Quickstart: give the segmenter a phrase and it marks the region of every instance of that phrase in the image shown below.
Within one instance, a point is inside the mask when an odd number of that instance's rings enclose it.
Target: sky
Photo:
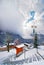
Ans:
[[[44,0],[0,0],[0,29],[2,29],[2,30],[11,32],[16,33],[20,35],[24,38],[27,39],[31,38],[31,34],[33,33],[33,30],[31,26],[34,25],[38,26],[37,27],[36,29],[37,33],[39,33],[44,34]]]

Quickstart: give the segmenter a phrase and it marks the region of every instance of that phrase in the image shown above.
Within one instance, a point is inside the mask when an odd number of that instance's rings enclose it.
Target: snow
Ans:
[[[25,65],[44,65],[44,60],[42,61],[41,61],[30,63],[27,64],[27,63],[22,64]]]
[[[19,57],[16,58],[16,59],[10,61],[21,61],[25,59],[29,59],[30,60],[31,57],[31,62],[33,62],[33,61],[38,61],[38,60],[41,60],[41,59],[44,60],[37,54],[36,50],[37,51],[35,48],[34,49],[31,49],[27,51],[25,50],[23,52]],[[41,51],[40,50],[38,50],[40,53],[41,54]],[[44,53],[43,54],[44,55]],[[37,55],[37,57],[36,56]],[[36,58],[34,59],[34,58]],[[36,54],[36,55],[35,54]],[[38,57],[38,58],[37,57]]]
[[[0,48],[5,48],[7,46],[0,46]]]
[[[44,56],[44,50],[40,50],[42,49],[38,50],[41,55]]]
[[[24,44],[20,44],[20,45],[15,46],[19,48],[21,47],[24,47]]]
[[[14,54],[15,55],[16,54],[16,50],[15,49],[11,49],[13,50],[10,50],[10,52],[6,51],[0,52],[0,63],[4,60],[10,56]]]
[[[36,52],[36,50],[35,49],[31,49],[31,50],[25,52],[25,50],[23,54],[16,58],[17,62],[19,60],[26,59],[32,57]],[[25,55],[25,58],[24,57]]]
[[[14,49],[10,50],[10,52],[6,51],[0,52],[0,64],[4,62],[5,62],[5,59],[7,64],[6,65],[11,62],[13,62],[13,65],[18,65],[18,64],[21,65],[44,65],[44,59],[38,54],[37,53],[37,49],[36,48],[32,48],[27,50],[25,48],[23,52],[20,56],[16,57],[16,50]],[[44,46],[40,46],[38,47],[38,51],[44,58]],[[22,47],[24,45],[22,44],[23,45],[18,45],[18,47]],[[8,63],[8,61],[9,61],[9,62]],[[17,64],[15,64],[15,63],[16,63]],[[21,64],[19,64],[19,63],[20,63]],[[11,65],[12,65],[12,64],[11,63]]]
[[[40,45],[42,46],[38,46],[39,49],[38,50],[40,54],[44,57],[44,46]]]
[[[9,43],[9,45],[15,45],[15,43]]]
[[[44,46],[42,45],[40,46],[38,46],[38,48],[44,50]]]

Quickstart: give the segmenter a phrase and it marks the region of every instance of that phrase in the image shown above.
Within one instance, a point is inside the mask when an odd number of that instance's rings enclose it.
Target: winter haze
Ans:
[[[24,38],[30,38],[31,36],[30,35],[32,32],[32,27],[31,27],[34,23],[35,22],[36,27],[37,25],[37,30],[36,28],[38,34],[39,33],[44,34],[44,0],[0,0],[0,29],[2,30],[11,32],[16,33],[20,35]],[[31,16],[31,11],[34,11],[35,12],[34,17],[32,14]]]

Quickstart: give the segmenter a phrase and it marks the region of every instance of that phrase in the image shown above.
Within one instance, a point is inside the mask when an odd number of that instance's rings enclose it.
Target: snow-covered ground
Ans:
[[[39,52],[39,54],[37,53],[37,49],[36,48],[33,48],[33,49],[24,50],[23,53],[20,56],[16,57],[16,50],[15,49],[10,50],[10,52],[4,51],[3,52],[0,52],[0,65],[44,65],[44,46],[40,46],[38,47],[38,52]],[[39,54],[41,54],[39,55]],[[2,64],[1,64],[2,63]]]
[[[2,61],[5,60],[7,58],[8,58],[12,55],[16,55],[16,51],[17,50],[13,49],[11,50],[9,51],[11,52],[6,51],[0,52],[0,63],[4,62]],[[14,51],[15,51],[15,52],[14,53]]]
[[[37,62],[29,63],[25,63],[22,65],[44,65],[44,61],[35,61]]]

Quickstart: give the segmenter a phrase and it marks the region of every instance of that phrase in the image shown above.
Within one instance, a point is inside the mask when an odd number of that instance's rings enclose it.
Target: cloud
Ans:
[[[24,38],[30,38],[31,37],[30,35],[32,32],[32,30],[31,26],[33,25],[33,21],[37,21],[35,20],[32,20],[27,23],[26,23],[28,19],[30,19],[32,16],[30,14],[31,11],[35,11],[35,16],[34,14],[35,19],[38,19],[36,20],[40,19],[41,19],[39,22],[38,24],[38,22],[36,23],[37,27],[37,32],[39,32],[43,34],[44,32],[44,28],[43,30],[44,25],[42,24],[44,24],[43,20],[44,20],[43,16],[44,14],[44,10],[43,12],[44,7],[43,4],[44,6],[43,0],[0,0],[0,29],[11,32],[16,33],[20,35]]]

